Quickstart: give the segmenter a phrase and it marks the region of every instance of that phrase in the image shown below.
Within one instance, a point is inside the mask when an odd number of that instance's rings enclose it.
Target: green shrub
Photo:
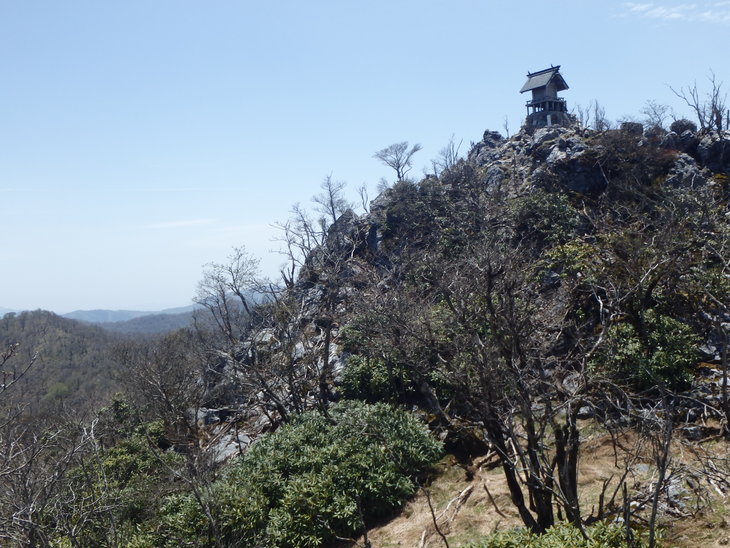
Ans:
[[[281,548],[319,546],[337,536],[351,536],[359,533],[367,522],[390,512],[415,493],[414,478],[440,457],[442,447],[412,415],[385,404],[370,405],[360,402],[346,401],[332,407],[328,417],[312,412],[301,415],[275,432],[261,438],[236,462],[224,470],[220,479],[213,484],[209,502],[215,518],[221,541],[239,546],[255,546],[270,544]],[[179,495],[165,500],[159,520],[159,545],[186,544],[210,546],[209,530],[199,504],[189,495]]]
[[[177,453],[163,451],[160,445],[166,443],[162,422],[151,422],[139,425],[109,449],[98,448],[96,454],[86,455],[83,464],[70,469],[62,480],[66,491],[74,494],[78,503],[72,504],[54,516],[54,533],[50,542],[55,546],[105,546],[115,543],[126,546],[161,546],[159,542],[149,541],[145,544],[143,535],[138,534],[157,516],[159,500],[180,488],[173,480],[175,471],[183,465],[183,458]]]
[[[573,238],[581,224],[581,217],[578,211],[574,208],[569,199],[565,194],[555,192],[551,193],[541,189],[536,189],[527,196],[516,199],[512,206],[517,231],[521,236],[530,238],[540,247],[564,244]]]
[[[401,401],[405,395],[413,392],[413,388],[405,367],[386,363],[384,360],[356,355],[351,355],[348,359],[342,373],[341,388],[344,397],[348,399],[358,399],[369,402],[388,402],[395,403]]]
[[[691,327],[668,316],[650,310],[645,313],[646,338],[642,340],[633,324],[626,322],[616,323],[609,328],[607,344],[601,355],[602,364],[610,375],[620,381],[628,383],[640,389],[649,388],[661,383],[672,389],[685,388],[691,379],[689,368],[695,363],[697,338]]]
[[[198,503],[192,495],[187,493],[181,493],[166,497],[163,502],[154,528],[156,535],[146,535],[146,539],[152,537],[151,546],[170,547],[182,544],[180,540],[193,545],[204,545],[208,523]]]
[[[525,529],[516,529],[498,532],[490,535],[480,542],[469,544],[467,548],[609,548],[622,548],[627,546],[624,527],[618,524],[597,524],[587,530],[588,539],[584,539],[578,529],[568,524],[559,524],[552,527],[544,535],[536,535]],[[640,539],[635,539],[631,547],[640,548],[646,545]]]

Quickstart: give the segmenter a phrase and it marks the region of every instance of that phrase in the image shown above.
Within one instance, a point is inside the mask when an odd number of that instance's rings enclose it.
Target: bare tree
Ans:
[[[717,132],[718,135],[722,135],[724,131],[730,127],[730,111],[727,107],[727,93],[722,92],[722,82],[718,82],[715,74],[711,71],[708,79],[711,85],[711,89],[706,96],[702,97],[696,82],[691,86],[683,87],[677,90],[670,86],[670,90],[679,98],[683,100],[693,111],[698,121],[701,130]]]
[[[235,344],[240,338],[245,328],[245,324],[252,312],[252,300],[255,294],[261,287],[261,283],[258,278],[259,270],[259,260],[248,253],[244,247],[235,248],[225,263],[210,263],[206,265],[203,274],[203,279],[199,282],[197,291],[194,301],[206,309],[219,331],[229,343]]]
[[[580,359],[585,341],[575,342],[575,349],[562,359],[556,355],[555,345],[575,329],[566,310],[570,299],[550,300],[536,278],[524,269],[529,251],[521,248],[506,249],[501,242],[510,237],[500,225],[502,221],[496,218],[487,230],[468,244],[462,255],[439,258],[437,254],[417,263],[418,288],[391,285],[384,294],[372,294],[366,305],[366,319],[359,325],[375,358],[398,364],[407,364],[413,386],[420,392],[430,411],[450,425],[428,381],[434,370],[454,387],[459,396],[449,404],[449,415],[462,423],[472,421],[484,432],[491,449],[498,455],[513,503],[525,525],[540,534],[555,523],[555,503],[577,527],[583,529],[578,495],[577,468],[580,440],[577,417],[586,395],[584,377],[586,361]],[[573,389],[566,389],[559,380],[570,373],[576,378]]]
[[[653,432],[651,436],[656,469],[658,474],[652,495],[649,523],[649,548],[656,548],[656,529],[658,510],[661,493],[666,487],[667,476],[671,465],[671,445],[674,429],[675,412],[674,405],[674,400],[666,390],[663,390],[661,407],[665,415],[659,422],[658,435]]]
[[[170,441],[181,447],[187,447],[199,438],[198,421],[198,412],[203,405],[208,391],[208,356],[195,332],[191,330],[179,330],[152,342],[128,343],[118,346],[115,352],[123,368],[120,377],[129,401],[142,416],[161,418],[166,424]]]
[[[600,105],[597,100],[591,100],[586,108],[579,104],[574,107],[574,114],[581,125],[587,128],[591,128],[597,131],[603,131],[611,129],[611,121],[606,117],[605,108]]]
[[[70,422],[66,428],[66,453],[61,454],[59,460],[54,465],[58,474],[58,485],[48,512],[53,524],[52,530],[56,533],[61,533],[71,546],[87,546],[92,545],[121,546],[125,535],[124,528],[120,526],[120,518],[119,513],[124,506],[123,496],[119,488],[109,476],[104,460],[108,456],[104,428],[100,426],[101,419],[99,415],[87,422]]]
[[[446,146],[440,150],[437,158],[431,161],[434,175],[438,177],[441,173],[454,167],[459,159],[459,152],[462,142],[461,140],[457,145],[454,140],[454,136],[452,134]]]
[[[672,109],[667,105],[661,104],[654,100],[648,100],[640,111],[644,116],[644,123],[647,127],[654,128],[664,129],[667,120],[672,117]]]
[[[299,369],[296,374],[292,373],[289,382],[303,386],[309,382],[309,372],[315,372],[318,380],[318,393],[317,400],[320,408],[324,413],[330,398],[331,368],[331,346],[338,327],[337,309],[346,293],[346,280],[351,274],[346,274],[346,263],[353,258],[361,236],[352,230],[356,225],[352,205],[343,197],[344,183],[335,183],[328,176],[322,184],[323,192],[312,200],[316,204],[314,215],[299,205],[292,208],[293,216],[286,222],[278,225],[282,232],[281,240],[285,245],[285,253],[289,266],[282,274],[286,290],[275,297],[275,305],[291,310],[288,322],[276,327],[284,330],[286,338],[293,341],[295,336],[291,331],[293,318],[300,318],[300,327],[311,321],[308,329],[313,329],[314,334],[305,335],[302,330],[297,333],[299,345],[304,344],[308,358],[304,361],[298,357],[298,365],[292,364],[289,370]],[[312,307],[303,301],[313,294],[317,295],[318,306]]]
[[[581,126],[585,128],[589,127],[590,118],[590,114],[589,110],[580,104],[575,104],[572,110],[572,113],[575,117]]]
[[[288,420],[290,416],[318,403],[324,411],[329,398],[329,392],[332,333],[336,329],[335,310],[342,287],[341,270],[345,261],[351,258],[354,242],[349,233],[347,220],[352,218],[351,204],[344,198],[344,184],[327,175],[321,184],[322,192],[312,199],[316,206],[312,212],[297,204],[292,208],[292,215],[286,222],[278,224],[287,262],[282,271],[283,288],[257,278],[258,262],[241,249],[236,249],[226,264],[208,264],[195,301],[206,307],[207,316],[212,318],[212,332],[221,334],[218,342],[214,338],[208,343],[211,359],[222,362],[239,394],[249,405],[276,422]],[[251,292],[259,292],[261,302],[253,302]],[[312,294],[316,294],[317,307],[312,306]],[[202,315],[199,322],[202,327],[206,315]]]
[[[78,438],[75,432],[60,424],[46,425],[41,429],[38,424],[24,425],[10,423],[5,425],[0,433],[0,543],[17,546],[47,546],[52,529],[47,522],[53,510],[68,494],[63,491],[62,485],[69,468],[75,464],[77,454],[82,450],[87,440]]]
[[[318,205],[318,212],[326,218],[326,224],[334,224],[343,213],[354,206],[344,198],[343,192],[346,186],[345,181],[334,181],[331,175],[326,176],[321,185],[322,192],[313,198],[313,202]]]
[[[64,416],[37,418],[22,416],[22,399],[13,398],[12,387],[33,365],[38,355],[32,352],[29,359],[21,360],[18,344],[11,344],[0,356],[0,372],[2,376],[0,408],[1,415],[0,420],[0,544],[16,546],[48,546],[53,528],[50,524],[58,525],[66,516],[63,511],[77,494],[66,489],[68,473],[84,456],[94,450],[89,433]],[[102,505],[96,503],[94,511],[98,513]]]
[[[358,193],[360,200],[360,205],[365,213],[369,213],[369,208],[370,200],[367,187],[365,183],[364,183],[358,187]]]
[[[593,113],[593,128],[597,131],[603,131],[607,130],[611,128],[611,124],[607,117],[606,118],[605,108],[600,105],[597,100],[594,100],[592,109]]]
[[[273,225],[281,232],[278,240],[284,244],[284,248],[281,252],[286,258],[286,263],[280,271],[284,285],[288,290],[293,288],[299,271],[310,252],[319,247],[324,243],[328,226],[326,217],[321,217],[317,220],[312,217],[311,213],[299,204],[292,206],[290,219]]]
[[[286,329],[287,321],[297,313],[289,307],[286,292],[282,293],[273,285],[258,277],[258,261],[243,248],[235,248],[226,263],[212,263],[206,266],[195,300],[204,307],[204,313],[196,314],[196,330],[206,348],[208,368],[197,375],[201,381],[212,374],[220,384],[229,383],[235,386],[241,398],[266,416],[273,407],[278,415],[273,421],[287,420],[291,411],[301,411],[299,395],[292,387],[301,380],[294,377],[293,362],[285,357],[287,351],[293,351],[293,344],[287,344],[291,338]],[[322,235],[304,211],[296,207],[297,216],[284,225],[285,235],[297,235],[286,240],[291,264],[289,274],[282,272],[288,290],[293,287],[295,273],[309,246],[321,241]],[[277,340],[275,353],[269,348],[270,338]],[[153,391],[159,385],[153,377],[148,383]],[[326,225],[326,217],[321,217],[319,225]],[[260,302],[254,301],[254,295],[260,296]],[[304,227],[306,231],[298,231],[298,227]]]
[[[38,357],[37,353],[33,354],[30,359],[21,364],[17,364],[17,359],[12,359],[16,357],[19,347],[19,343],[12,343],[0,352],[0,395],[23,377],[34,364]]]
[[[730,396],[729,392],[730,380],[730,325],[726,322],[730,315],[730,297],[727,293],[727,285],[722,281],[730,278],[730,226],[720,226],[706,232],[706,250],[708,257],[708,263],[714,265],[714,272],[709,276],[705,275],[700,277],[699,281],[700,290],[706,304],[703,308],[703,315],[710,320],[720,352],[720,369],[722,373],[721,390],[721,404],[725,422],[724,427],[726,435],[730,436]]]
[[[423,148],[420,144],[415,144],[409,148],[409,143],[405,141],[399,143],[395,143],[387,147],[376,152],[373,157],[381,161],[382,163],[395,170],[397,181],[405,180],[407,173],[412,169],[412,156]]]
[[[324,178],[321,186],[322,192],[312,198],[312,202],[316,205],[314,214],[301,205],[296,203],[292,208],[290,217],[287,221],[273,225],[281,231],[278,240],[283,243],[285,247],[282,253],[287,259],[286,266],[281,270],[282,280],[287,288],[293,287],[297,273],[313,250],[323,248],[329,228],[334,225],[340,216],[353,208],[353,204],[344,197],[346,183],[342,181],[334,181],[330,174]],[[364,184],[360,191],[360,195],[364,209],[367,205],[367,194]]]

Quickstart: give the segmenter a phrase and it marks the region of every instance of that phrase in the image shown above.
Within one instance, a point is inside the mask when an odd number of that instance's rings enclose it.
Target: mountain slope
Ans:
[[[46,311],[39,310],[5,315],[0,321],[0,349],[15,344],[20,345],[11,365],[21,368],[33,360],[33,365],[6,396],[12,396],[15,402],[28,406],[27,412],[38,415],[49,412],[61,405],[80,413],[93,410],[106,401],[118,387],[114,378],[119,364],[111,357],[110,348],[126,339],[98,327],[62,317]]]
[[[177,313],[146,314],[124,321],[116,321],[104,322],[99,324],[103,329],[120,333],[135,334],[159,334],[173,331],[191,326],[193,321],[193,311]]]

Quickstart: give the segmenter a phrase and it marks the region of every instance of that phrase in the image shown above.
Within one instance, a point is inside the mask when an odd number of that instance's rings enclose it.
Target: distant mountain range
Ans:
[[[187,314],[192,312],[195,308],[194,304],[189,306],[166,309],[159,311],[110,310],[103,309],[89,310],[79,310],[60,315],[63,317],[91,323],[105,323],[122,322],[146,316]]]
[[[92,323],[107,323],[125,321],[144,316],[159,315],[174,315],[192,312],[196,307],[194,304],[189,306],[170,308],[156,311],[116,310],[99,309],[89,310],[78,310],[64,314],[56,314],[62,317]],[[18,313],[32,310],[26,309],[11,309],[0,306],[0,316],[10,313]]]
[[[169,332],[188,327],[192,325],[194,309],[191,307],[188,311],[177,313],[168,313],[170,312],[146,314],[135,317],[131,319],[120,321],[97,323],[98,326],[108,331],[131,334],[160,334]]]
[[[121,333],[144,334],[154,334],[163,333],[190,326],[192,322],[192,315],[197,306],[192,305],[183,307],[171,308],[158,311],[108,310],[104,309],[88,310],[79,310],[57,316],[90,324],[95,324],[107,330]],[[20,314],[22,311],[0,307],[0,318],[9,313]]]
[[[94,310],[79,310],[63,315],[63,317],[87,323],[97,324],[106,330],[122,333],[143,334],[155,334],[168,332],[187,327],[191,325],[195,306],[190,306],[173,308],[157,311],[106,310],[102,309]]]

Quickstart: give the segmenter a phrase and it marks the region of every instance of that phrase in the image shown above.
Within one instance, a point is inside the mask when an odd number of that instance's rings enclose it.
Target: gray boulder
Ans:
[[[689,187],[694,188],[703,185],[708,181],[694,159],[686,153],[680,153],[677,156],[674,164],[667,176],[666,184],[677,187]]]
[[[677,146],[677,150],[692,155],[696,154],[697,148],[699,143],[699,139],[694,131],[686,130],[683,132],[678,134]]]
[[[497,131],[486,130],[483,135],[483,139],[482,142],[489,148],[495,148],[500,145],[501,145],[505,138]]]
[[[483,166],[497,159],[500,155],[498,151],[499,147],[504,143],[505,139],[498,131],[485,130],[482,141],[478,143],[474,144],[468,155],[468,161],[478,166]]]
[[[675,150],[695,156],[697,152],[697,147],[699,143],[699,139],[695,133],[689,130],[685,130],[684,132],[680,133],[672,131],[663,136],[659,144],[659,147],[670,150]]]
[[[726,134],[721,136],[714,134],[708,134],[701,139],[697,147],[697,157],[701,165],[705,166],[713,172],[718,173],[730,173],[730,135]]]
[[[534,132],[532,141],[533,147],[539,147],[545,143],[558,138],[561,134],[561,129],[557,127],[547,127],[538,129]]]

